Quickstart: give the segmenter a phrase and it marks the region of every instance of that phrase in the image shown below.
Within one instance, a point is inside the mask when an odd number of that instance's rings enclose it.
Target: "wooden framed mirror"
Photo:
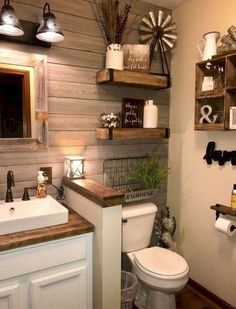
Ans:
[[[47,148],[48,133],[48,119],[47,96],[46,82],[47,78],[47,57],[43,55],[32,54],[10,50],[0,49],[0,152],[17,151],[33,151],[40,149]]]

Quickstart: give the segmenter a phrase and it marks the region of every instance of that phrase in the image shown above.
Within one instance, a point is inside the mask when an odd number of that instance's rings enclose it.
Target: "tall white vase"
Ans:
[[[153,104],[153,100],[147,100],[144,107],[143,127],[144,128],[157,128],[158,122],[158,110],[157,106]]]

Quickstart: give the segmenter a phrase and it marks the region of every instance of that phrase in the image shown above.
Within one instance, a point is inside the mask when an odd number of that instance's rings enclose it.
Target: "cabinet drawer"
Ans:
[[[59,240],[49,242],[22,248],[1,252],[0,257],[0,280],[14,277],[55,266],[76,261],[82,260],[87,258],[87,240],[86,236],[75,236],[77,237],[66,238]]]

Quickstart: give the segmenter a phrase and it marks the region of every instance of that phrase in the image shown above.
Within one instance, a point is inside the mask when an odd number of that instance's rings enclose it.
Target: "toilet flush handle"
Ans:
[[[122,219],[122,223],[127,223],[129,221],[126,219]]]

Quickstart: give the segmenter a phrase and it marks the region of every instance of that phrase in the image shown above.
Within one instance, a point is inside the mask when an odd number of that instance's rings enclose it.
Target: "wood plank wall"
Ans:
[[[63,172],[65,155],[73,154],[84,155],[86,159],[86,171],[88,176],[102,173],[102,167],[104,159],[116,157],[142,156],[156,149],[166,165],[168,154],[168,141],[164,140],[128,141],[121,142],[109,141],[96,141],[95,136],[95,130],[98,125],[97,116],[103,112],[121,112],[121,103],[122,97],[153,99],[159,105],[159,125],[168,126],[169,116],[169,90],[156,91],[144,89],[103,85],[97,86],[95,82],[95,72],[104,67],[105,46],[101,31],[95,17],[93,0],[50,0],[51,9],[55,14],[64,32],[65,38],[63,42],[54,44],[51,50],[19,44],[0,42],[0,48],[8,48],[26,52],[47,54],[48,58],[48,97],[49,119],[49,151],[10,153],[0,153],[0,199],[4,199],[6,186],[6,174],[9,169],[14,171],[16,183],[14,190],[14,197],[21,196],[24,187],[35,184],[37,170],[42,166],[53,166],[53,183],[59,186]],[[142,16],[157,7],[138,0],[129,1],[132,6],[129,22],[129,32],[125,42],[138,43],[138,30]],[[45,0],[16,0],[11,2],[20,19],[38,22],[40,21]],[[164,205],[166,200],[166,185],[163,185],[158,200],[159,205]],[[154,72],[159,68],[158,58],[153,65]],[[49,191],[54,194],[53,189]]]

